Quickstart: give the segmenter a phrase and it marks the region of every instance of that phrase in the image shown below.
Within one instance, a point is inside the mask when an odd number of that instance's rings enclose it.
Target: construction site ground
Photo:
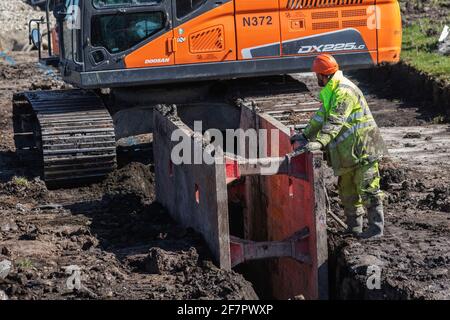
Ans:
[[[255,292],[253,285],[237,272],[220,270],[213,263],[204,241],[195,231],[178,226],[155,200],[152,149],[136,153],[119,153],[119,169],[102,182],[88,186],[53,190],[48,190],[43,182],[18,161],[15,153],[12,123],[12,95],[24,90],[60,89],[67,86],[58,79],[57,71],[37,65],[37,55],[28,43],[27,24],[30,18],[39,18],[43,12],[31,7],[23,0],[0,1],[0,113],[0,261],[12,261],[12,267],[5,278],[0,271],[0,299],[252,299],[269,297],[263,292]],[[397,84],[381,81],[364,70],[349,75],[363,90],[389,149],[390,155],[381,163],[382,187],[385,192],[386,233],[382,240],[360,240],[343,235],[341,227],[330,218],[328,222],[330,297],[336,299],[450,299],[450,126],[441,111],[421,99],[413,98],[414,88],[399,90]],[[405,29],[424,18],[441,27],[448,19],[448,0],[400,0]],[[336,190],[336,179],[327,168],[327,188],[331,201],[331,210],[343,219]],[[367,282],[374,265],[381,271],[380,290],[370,290]],[[313,75],[293,75],[315,93],[319,90]],[[80,268],[81,286],[74,290],[67,283],[76,268]],[[431,37],[438,37],[437,31],[424,24],[421,30]]]
[[[11,57],[15,63],[0,63],[0,261],[5,259],[13,262],[13,267],[6,279],[0,279],[0,289],[11,299],[256,299],[257,295],[251,284],[236,272],[220,270],[213,264],[202,238],[192,230],[183,229],[170,219],[166,211],[154,201],[154,180],[151,149],[139,154],[138,161],[123,154],[119,155],[121,166],[103,182],[89,186],[54,190],[48,190],[43,182],[24,169],[15,156],[11,115],[13,93],[24,90],[65,88],[55,72],[37,66],[34,53],[14,53]],[[382,186],[386,193],[386,236],[381,240],[359,240],[342,235],[342,230],[333,221],[329,220],[330,290],[332,298],[397,299],[425,298],[430,299],[450,299],[450,279],[449,274],[450,248],[450,127],[447,123],[433,124],[442,118],[423,102],[404,100],[404,93],[389,91],[389,85],[375,86],[367,81],[364,71],[351,76],[363,89],[389,148],[390,156],[382,162]],[[369,290],[367,286],[367,266],[378,265],[381,269],[381,290]],[[81,269],[81,289],[75,290],[68,289],[66,267],[75,265]],[[338,203],[335,179],[329,170],[327,182],[333,211],[342,217],[342,211]],[[317,92],[318,88],[312,75],[298,75],[298,79],[306,84],[312,92]]]

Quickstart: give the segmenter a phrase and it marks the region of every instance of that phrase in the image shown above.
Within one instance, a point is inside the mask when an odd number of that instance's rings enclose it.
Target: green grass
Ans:
[[[440,80],[450,83],[450,56],[446,56],[442,55],[437,52],[439,37],[445,23],[430,21],[426,19],[422,19],[410,26],[404,28],[403,33],[403,41],[402,60],[415,68],[428,74]]]
[[[15,185],[23,187],[28,187],[29,183],[29,182],[26,178],[22,177],[20,177],[14,176],[12,180]]]
[[[446,123],[446,120],[444,116],[436,116],[438,117],[434,117],[432,120],[432,123],[435,124],[442,124]]]
[[[25,270],[30,269],[33,267],[33,264],[31,260],[27,259],[23,259],[23,260],[18,261],[16,265],[18,267]]]

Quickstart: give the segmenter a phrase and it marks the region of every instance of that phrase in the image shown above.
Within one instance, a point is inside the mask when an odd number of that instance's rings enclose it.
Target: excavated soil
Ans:
[[[330,262],[333,267],[332,282],[335,297],[341,299],[450,299],[449,263],[450,259],[448,248],[450,244],[448,204],[449,199],[448,186],[448,171],[445,183],[438,177],[428,177],[429,173],[409,168],[401,163],[395,170],[382,164],[382,185],[386,194],[385,205],[386,233],[382,240],[359,240],[342,235],[342,231],[334,226],[329,234]],[[367,283],[369,278],[368,267],[376,265],[381,268],[381,283],[380,290],[368,290]]]
[[[450,8],[450,3],[445,0],[399,0],[400,5],[402,13],[402,19],[404,24],[407,25],[419,19],[426,18],[437,22],[444,21],[448,18],[448,11]]]
[[[2,64],[0,82],[0,260],[12,261],[12,268],[7,277],[0,280],[0,289],[11,299],[230,299],[257,298],[251,284],[239,274],[218,269],[211,261],[209,253],[201,237],[193,230],[182,228],[170,219],[166,211],[154,201],[154,176],[151,161],[137,162],[124,161],[123,166],[102,182],[91,186],[68,189],[47,190],[44,183],[22,167],[15,157],[11,119],[11,99],[13,92],[38,88],[60,88],[64,86],[58,79],[35,65],[29,55],[15,54],[16,66]],[[386,194],[386,235],[383,239],[361,241],[344,235],[339,226],[329,221],[330,282],[332,298],[347,299],[363,298],[368,299],[450,299],[449,260],[449,196],[450,166],[448,162],[450,131],[448,124],[432,125],[426,106],[402,101],[400,93],[387,95],[370,85],[369,80],[359,75],[353,77],[366,94],[371,108],[384,136],[391,154],[381,165],[382,187]],[[381,267],[381,290],[367,289],[368,267],[374,265]],[[328,187],[333,211],[342,217],[336,190],[336,180],[328,170]],[[73,289],[66,284],[74,267],[80,270],[81,287]],[[307,75],[297,76],[315,93],[318,89],[314,79]]]
[[[36,57],[23,54],[14,54],[15,65],[1,63],[0,69],[0,261],[7,260],[12,262],[12,267],[5,278],[0,278],[0,291],[10,299],[258,299],[251,285],[238,273],[219,269],[212,263],[210,254],[202,238],[195,231],[178,226],[161,206],[155,202],[153,169],[151,164],[128,162],[102,182],[91,186],[68,189],[48,190],[43,182],[22,167],[15,157],[11,118],[11,99],[14,92],[25,90],[61,88],[65,85],[46,70],[42,70],[33,62]],[[80,274],[80,286],[73,287],[74,282],[70,275]]]

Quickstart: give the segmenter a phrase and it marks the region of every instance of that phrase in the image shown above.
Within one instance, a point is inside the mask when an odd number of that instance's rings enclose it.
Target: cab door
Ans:
[[[171,0],[173,9],[173,49],[175,53],[175,64],[186,64],[236,60],[236,45],[234,11],[234,0]]]
[[[153,4],[147,0],[134,0],[132,4],[127,0],[118,0],[105,2],[104,0],[93,0],[90,14],[87,19],[91,28],[89,45],[86,51],[88,52],[93,65],[93,70],[110,69],[122,69],[124,63],[126,68],[143,68],[174,65],[174,54],[171,47],[173,37],[172,22],[172,9],[171,0],[155,0]],[[106,58],[99,63],[94,59],[99,53]]]
[[[238,54],[238,59],[242,60],[247,59],[277,57],[281,55],[280,36],[279,0],[235,0],[236,14],[236,26]]]

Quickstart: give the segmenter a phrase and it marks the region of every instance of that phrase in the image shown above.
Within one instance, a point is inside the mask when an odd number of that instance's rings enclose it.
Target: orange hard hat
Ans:
[[[331,75],[335,73],[339,70],[339,66],[337,62],[334,57],[328,54],[322,54],[318,56],[317,57],[313,63],[312,71],[319,74],[327,75]]]

